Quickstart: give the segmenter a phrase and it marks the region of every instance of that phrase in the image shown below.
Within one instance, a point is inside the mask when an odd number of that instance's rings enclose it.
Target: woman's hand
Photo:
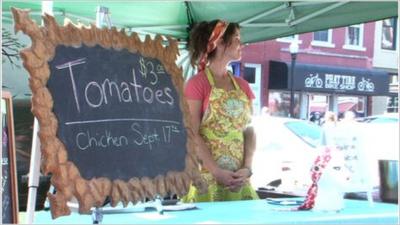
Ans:
[[[218,183],[222,184],[228,189],[233,192],[238,192],[243,186],[251,175],[251,170],[247,168],[242,168],[234,172],[227,170],[219,169],[214,175]]]
[[[212,173],[217,182],[218,183],[223,185],[226,187],[235,187],[241,184],[242,183],[242,179],[236,176],[235,172],[219,168],[218,168]]]
[[[237,181],[236,183],[231,185],[227,187],[230,191],[234,192],[238,192],[246,182],[252,174],[251,170],[248,168],[242,168],[238,170],[234,173],[234,176]]]
[[[252,175],[252,171],[249,168],[245,167],[243,168],[242,168],[236,171],[235,174],[236,177],[241,178],[245,180],[247,180]]]

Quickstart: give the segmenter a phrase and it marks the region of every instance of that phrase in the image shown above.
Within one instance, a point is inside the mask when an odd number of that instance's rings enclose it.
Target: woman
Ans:
[[[188,81],[185,88],[185,95],[187,99],[192,119],[192,124],[195,135],[196,149],[198,157],[201,163],[201,174],[208,186],[208,192],[202,195],[195,186],[191,186],[188,195],[182,199],[187,202],[210,201],[219,201],[249,199],[258,199],[257,194],[250,185],[249,178],[252,174],[251,169],[252,159],[255,147],[255,135],[253,129],[248,126],[251,118],[252,100],[254,96],[247,82],[241,78],[235,77],[227,71],[227,67],[230,62],[241,58],[241,52],[240,33],[238,24],[216,20],[209,22],[203,22],[194,27],[191,33],[189,44],[192,64],[199,60],[199,72]]]

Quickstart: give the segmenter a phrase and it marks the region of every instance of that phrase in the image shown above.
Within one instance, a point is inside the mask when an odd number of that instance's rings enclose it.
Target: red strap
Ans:
[[[301,205],[296,209],[300,210],[309,210],[313,208],[315,203],[315,199],[317,194],[318,188],[318,180],[319,180],[321,176],[323,171],[331,159],[331,149],[327,147],[326,147],[322,155],[319,155],[314,162],[312,169],[312,173],[311,176],[312,180],[312,184],[308,190],[306,198],[303,204]]]

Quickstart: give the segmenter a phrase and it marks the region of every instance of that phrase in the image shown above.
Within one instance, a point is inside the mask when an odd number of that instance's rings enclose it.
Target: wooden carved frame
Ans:
[[[32,112],[39,122],[40,128],[38,133],[41,143],[42,160],[41,169],[46,174],[52,173],[51,183],[58,189],[55,195],[48,193],[53,219],[71,213],[66,203],[74,196],[79,200],[79,213],[89,213],[92,206],[101,207],[107,196],[111,196],[111,205],[116,206],[121,200],[125,208],[129,202],[136,203],[146,198],[153,199],[158,195],[164,196],[168,193],[181,196],[187,193],[189,186],[192,181],[204,191],[204,185],[199,176],[194,149],[193,133],[189,125],[190,121],[188,107],[183,97],[183,84],[182,69],[176,66],[175,61],[179,53],[176,40],[167,37],[169,44],[166,48],[162,46],[162,37],[157,35],[153,41],[148,34],[142,43],[136,33],[127,36],[124,30],[119,31],[114,27],[110,29],[97,29],[93,24],[89,27],[74,24],[70,22],[63,26],[59,26],[53,17],[48,15],[43,16],[44,27],[39,27],[29,16],[29,10],[25,10],[12,8],[15,24],[15,32],[22,31],[32,39],[32,46],[20,52],[24,66],[30,75],[29,84],[32,91]],[[97,44],[106,49],[112,48],[116,50],[126,49],[134,54],[138,52],[143,56],[159,59],[167,71],[172,77],[172,81],[180,97],[180,107],[184,115],[183,122],[188,132],[187,149],[187,154],[185,162],[185,170],[181,172],[169,171],[165,176],[159,175],[153,179],[146,177],[139,178],[135,177],[126,182],[118,179],[113,181],[104,177],[88,180],[81,177],[80,173],[74,163],[68,160],[66,148],[56,135],[58,127],[58,122],[53,110],[53,98],[46,85],[48,80],[51,75],[48,63],[55,56],[55,48],[59,45],[79,47],[83,44],[91,48]]]
[[[2,99],[4,99],[6,107],[7,120],[7,124],[8,130],[7,129],[8,141],[8,164],[10,176],[11,192],[10,191],[11,196],[10,197],[12,206],[12,223],[18,223],[18,214],[19,210],[17,177],[16,160],[15,138],[14,123],[13,110],[12,97],[11,93],[6,91],[2,91]]]

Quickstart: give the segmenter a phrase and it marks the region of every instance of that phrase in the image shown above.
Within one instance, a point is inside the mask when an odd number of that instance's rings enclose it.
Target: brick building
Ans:
[[[309,118],[310,114],[318,112],[323,114],[327,110],[334,111],[340,114],[348,110],[353,110],[360,116],[383,113],[387,110],[382,101],[386,103],[389,95],[393,97],[395,93],[389,93],[389,82],[393,86],[397,76],[397,66],[383,64],[379,62],[388,60],[376,59],[374,52],[381,41],[380,34],[376,34],[378,27],[383,25],[382,21],[362,24],[296,35],[288,37],[246,45],[243,49],[241,62],[233,65],[234,70],[241,69],[240,74],[249,81],[256,96],[254,103],[255,111],[259,112],[263,106],[268,106],[271,113],[282,116],[289,116],[290,94],[292,88],[294,93],[294,117],[305,119]],[[293,69],[293,87],[291,83],[291,55],[288,47],[293,40],[299,44],[299,48]],[[395,47],[390,52],[383,55],[397,62],[398,42],[396,38],[397,23],[392,23],[395,37],[392,37]]]

